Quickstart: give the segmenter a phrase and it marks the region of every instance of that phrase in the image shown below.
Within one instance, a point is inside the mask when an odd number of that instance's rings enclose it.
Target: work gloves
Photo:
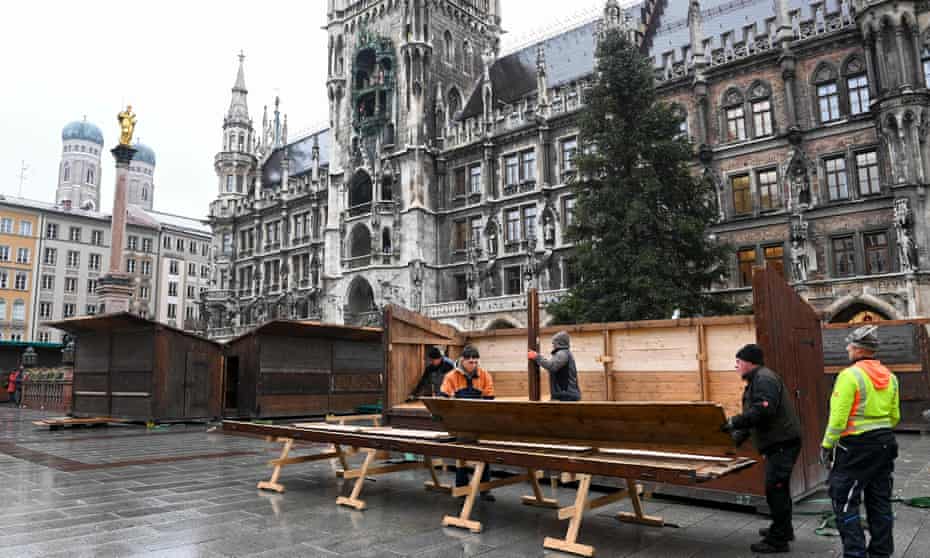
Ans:
[[[721,431],[727,433],[731,433],[737,429],[733,423],[733,418],[728,418],[725,423],[722,424],[720,428]]]
[[[527,354],[528,359],[531,360],[535,361],[538,355],[537,351],[529,350]]]
[[[733,419],[731,418],[721,425],[720,430],[730,435],[736,447],[741,446],[750,436],[749,431],[745,430],[737,429],[733,423]]]
[[[820,463],[827,469],[832,469],[834,461],[835,456],[835,452],[833,448],[825,448],[821,447],[820,456]]]

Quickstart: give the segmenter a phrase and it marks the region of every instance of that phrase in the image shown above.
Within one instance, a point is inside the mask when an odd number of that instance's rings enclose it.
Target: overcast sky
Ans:
[[[60,131],[66,123],[85,117],[103,129],[107,151],[115,145],[119,133],[115,115],[129,102],[138,116],[136,138],[154,149],[156,158],[154,209],[202,219],[218,188],[212,160],[221,145],[221,123],[228,106],[240,49],[245,50],[249,108],[257,127],[261,125],[262,108],[280,94],[292,137],[304,129],[325,126],[328,112],[325,93],[326,63],[325,0],[284,1],[280,0],[211,2],[168,0],[153,2],[30,0],[4,3],[0,34],[0,193],[18,195],[22,160],[27,167],[22,187],[22,197],[53,202],[61,151]],[[502,0],[505,51],[599,11],[605,0]],[[112,206],[113,158],[106,151],[102,160],[102,208],[108,212]]]

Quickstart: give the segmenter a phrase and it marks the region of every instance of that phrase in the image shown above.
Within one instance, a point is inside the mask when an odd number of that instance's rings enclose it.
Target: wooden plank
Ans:
[[[407,323],[427,332],[431,332],[436,335],[447,339],[447,344],[465,345],[465,340],[456,329],[452,327],[396,305],[389,305],[391,317],[391,321],[397,321]]]
[[[659,370],[684,372],[689,371],[698,372],[698,365],[696,357],[699,353],[697,328],[639,329],[618,330],[613,332],[613,357],[612,370],[617,371],[640,371]]]
[[[527,297],[527,306],[528,326],[527,331],[528,343],[528,347],[537,352],[540,350],[539,343],[539,305],[538,292],[536,288],[530,288]],[[535,361],[527,360],[528,390],[528,396],[531,401],[539,401],[541,393],[540,382],[540,367]]]

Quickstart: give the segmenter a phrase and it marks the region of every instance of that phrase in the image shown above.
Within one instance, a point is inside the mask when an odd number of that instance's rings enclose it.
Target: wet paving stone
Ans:
[[[497,503],[478,502],[472,517],[485,523],[480,534],[440,526],[443,514],[457,515],[462,501],[423,490],[424,472],[406,472],[367,481],[363,495],[369,506],[364,513],[335,506],[335,497],[350,493],[351,483],[334,478],[335,465],[321,462],[289,467],[283,472],[284,494],[265,493],[254,488],[271,473],[266,462],[276,455],[277,448],[260,440],[208,432],[206,425],[179,425],[153,432],[137,426],[47,431],[30,424],[44,413],[0,407],[0,524],[6,528],[0,546],[0,558],[62,557],[215,558],[227,557],[274,558],[391,558],[415,556],[419,558],[569,556],[542,548],[543,537],[564,537],[569,522],[557,520],[553,511],[519,504],[528,487],[512,486],[496,491]],[[748,557],[758,529],[768,523],[764,515],[693,502],[657,499],[647,501],[647,512],[659,515],[678,527],[654,528],[619,523],[615,513],[629,509],[628,503],[615,504],[585,515],[579,542],[596,546],[597,556],[649,558]],[[897,496],[930,496],[930,435],[900,435],[901,453],[896,474]],[[831,557],[841,555],[839,539],[816,536],[823,493],[799,504],[795,527],[798,538],[787,557]],[[930,545],[930,511],[896,506],[896,556],[924,558]],[[572,490],[543,488],[566,505],[573,500]]]

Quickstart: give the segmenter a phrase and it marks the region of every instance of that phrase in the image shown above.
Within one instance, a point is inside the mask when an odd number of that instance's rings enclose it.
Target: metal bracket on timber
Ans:
[[[643,492],[642,485],[630,479],[626,479],[627,488],[592,500],[589,496],[592,476],[587,474],[578,474],[579,483],[574,505],[559,509],[558,516],[560,520],[571,519],[565,539],[557,539],[549,536],[544,539],[544,547],[553,550],[589,557],[594,555],[594,547],[577,542],[584,512],[602,507],[609,504],[629,498],[633,506],[634,513],[620,512],[617,517],[620,521],[658,527],[664,526],[664,520],[660,517],[644,515],[641,496]]]
[[[475,533],[480,533],[483,527],[481,523],[470,519],[470,515],[479,493],[487,492],[493,489],[529,481],[533,490],[533,495],[526,495],[522,497],[523,504],[541,507],[552,508],[558,508],[558,500],[545,498],[539,484],[539,479],[544,477],[543,471],[529,470],[524,474],[483,482],[479,481],[487,465],[482,462],[472,463],[475,469],[471,480],[467,486],[452,488],[452,496],[457,497],[465,496],[465,501],[459,516],[445,516],[442,522],[443,526],[449,526],[467,529]]]

